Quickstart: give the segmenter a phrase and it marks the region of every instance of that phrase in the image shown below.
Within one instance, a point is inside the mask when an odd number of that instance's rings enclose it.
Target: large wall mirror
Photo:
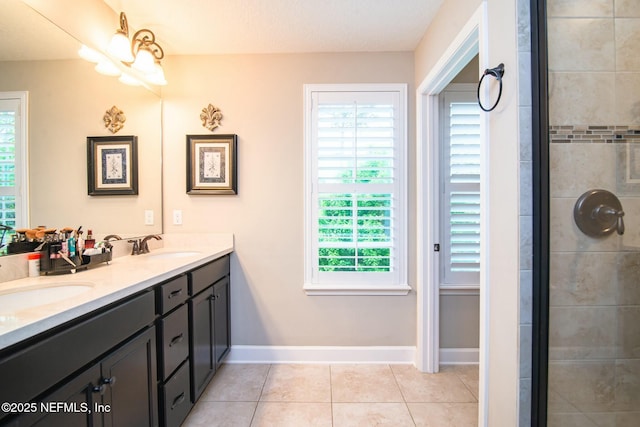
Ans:
[[[0,16],[0,92],[28,91],[28,227],[43,226],[54,228],[83,226],[83,230],[92,229],[97,238],[109,234],[120,234],[123,238],[162,232],[162,136],[161,123],[162,105],[159,96],[144,88],[124,85],[115,78],[98,74],[94,69],[94,65],[78,57],[79,42],[19,0],[2,0],[2,12]],[[114,136],[104,125],[103,116],[114,105],[124,112],[126,119],[123,127],[115,136],[137,135],[138,162],[138,195],[107,196],[89,196],[87,189],[87,137]],[[153,211],[153,225],[149,225],[149,211]]]

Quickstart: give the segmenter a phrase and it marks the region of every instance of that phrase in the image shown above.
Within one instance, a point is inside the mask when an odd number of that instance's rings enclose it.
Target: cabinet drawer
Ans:
[[[184,305],[165,318],[161,320],[162,342],[162,355],[163,365],[162,380],[168,378],[175,369],[188,357],[189,351],[188,311],[187,305]]]
[[[158,289],[158,313],[165,314],[184,302],[188,296],[188,279],[186,275],[182,275],[163,284]]]
[[[164,425],[168,427],[179,426],[186,417],[192,406],[189,396],[189,363],[187,360],[162,388],[163,409],[165,422]]]
[[[190,294],[195,295],[225,276],[229,274],[230,267],[229,256],[227,255],[201,267],[194,270],[190,273],[191,277],[190,288]]]

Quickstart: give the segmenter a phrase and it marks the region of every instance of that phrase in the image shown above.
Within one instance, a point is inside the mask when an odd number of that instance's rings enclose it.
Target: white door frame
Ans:
[[[438,252],[434,252],[434,244],[439,243],[439,218],[438,211],[439,189],[439,116],[439,94],[462,69],[478,54],[481,69],[487,68],[487,13],[486,2],[483,2],[458,34],[420,85],[416,91],[417,109],[417,277],[418,282],[417,309],[417,339],[416,366],[420,371],[434,373],[439,371],[439,283]],[[480,426],[485,425],[486,409],[485,395],[487,374],[485,334],[480,333],[480,393],[479,414]],[[484,306],[488,306],[485,290],[481,285],[481,311],[480,327],[484,328],[488,325]],[[484,119],[481,124],[482,137],[487,136],[488,126]],[[484,253],[481,257],[481,263],[485,265],[488,254]],[[481,203],[488,203],[486,195],[481,195]],[[481,241],[487,237],[486,233],[481,233]],[[487,145],[483,140],[482,149],[486,149]],[[481,242],[481,247],[488,247]],[[481,181],[487,178],[481,176]]]

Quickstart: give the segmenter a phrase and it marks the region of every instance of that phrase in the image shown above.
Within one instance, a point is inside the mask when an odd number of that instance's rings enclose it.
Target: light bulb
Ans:
[[[121,31],[117,31],[112,38],[110,43],[107,49],[107,52],[114,57],[123,62],[133,62],[134,60],[131,50],[130,42],[127,36]]]
[[[155,59],[152,53],[147,48],[141,47],[137,52],[135,60],[132,65],[133,68],[141,72],[147,74],[152,74],[155,70]]]
[[[147,81],[155,85],[163,86],[167,84],[162,67],[159,62],[155,62],[154,67],[154,72],[148,75],[147,77]]]

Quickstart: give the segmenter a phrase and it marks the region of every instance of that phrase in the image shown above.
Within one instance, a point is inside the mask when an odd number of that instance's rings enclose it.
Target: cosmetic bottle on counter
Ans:
[[[84,247],[87,249],[96,247],[95,246],[95,241],[92,234],[92,230],[90,229],[89,228],[87,235],[87,236],[84,242]]]
[[[40,253],[36,252],[28,254],[28,273],[29,277],[38,277],[40,274],[40,260],[41,256]]]

